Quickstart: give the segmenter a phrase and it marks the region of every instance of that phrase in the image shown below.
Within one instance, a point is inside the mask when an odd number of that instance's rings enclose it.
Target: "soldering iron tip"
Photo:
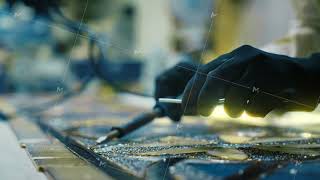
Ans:
[[[107,136],[103,136],[99,137],[96,141],[96,144],[99,145],[103,143],[103,142],[107,140]]]

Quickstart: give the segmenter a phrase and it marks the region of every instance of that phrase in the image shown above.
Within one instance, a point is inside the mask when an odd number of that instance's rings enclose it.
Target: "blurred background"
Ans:
[[[248,44],[258,47],[262,47],[274,52],[297,56],[306,56],[309,52],[297,53],[290,43],[293,36],[288,36],[293,29],[298,27],[296,11],[293,0],[270,0],[266,1],[254,0],[114,0],[47,0],[43,1],[33,0],[2,0],[0,12],[0,93],[55,93],[71,89],[75,85],[89,82],[93,88],[110,92],[110,87],[122,90],[151,96],[153,92],[154,79],[159,73],[181,61],[204,63],[243,44]]]

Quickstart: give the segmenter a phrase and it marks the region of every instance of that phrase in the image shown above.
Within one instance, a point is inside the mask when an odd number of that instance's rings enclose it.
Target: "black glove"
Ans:
[[[286,111],[296,110],[311,111],[316,107],[320,93],[319,83],[320,73],[320,55],[315,55],[308,58],[293,58],[286,56],[268,53],[250,46],[245,45],[227,54],[221,56],[207,64],[200,67],[198,73],[193,76],[184,89],[182,101],[182,109],[186,109],[185,114],[195,115],[200,114],[206,116],[210,114],[221,98],[225,98],[225,111],[232,117],[237,117],[241,115],[244,110],[249,114],[255,116],[264,116],[274,109],[282,109]],[[166,93],[173,96],[181,92],[181,87],[190,76],[190,71],[189,75],[184,78],[177,76],[181,79],[172,79],[170,83],[166,83]],[[167,81],[170,81],[171,76],[167,76]],[[161,87],[165,85],[160,83]],[[179,80],[181,83],[176,84]]]
[[[160,107],[164,112],[166,116],[175,121],[179,121],[182,115],[182,113],[181,104],[177,104],[159,103],[158,100],[160,98],[176,98],[182,94],[184,90],[186,85],[194,74],[196,70],[197,66],[194,64],[184,62],[180,63],[179,63],[174,67],[170,69],[159,75],[156,79],[154,96],[157,102],[155,107]]]

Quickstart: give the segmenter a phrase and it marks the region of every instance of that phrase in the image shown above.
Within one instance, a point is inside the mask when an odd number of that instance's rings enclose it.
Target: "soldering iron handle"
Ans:
[[[157,108],[150,112],[144,113],[134,118],[133,120],[126,124],[120,127],[115,127],[112,129],[117,129],[120,133],[119,137],[121,137],[149,123],[153,121],[155,118],[160,117],[162,116],[162,112],[161,110]]]

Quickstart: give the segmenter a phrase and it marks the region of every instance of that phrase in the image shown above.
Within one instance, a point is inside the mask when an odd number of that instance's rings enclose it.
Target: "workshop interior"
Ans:
[[[320,0],[314,0],[97,0],[0,0],[0,180],[80,180],[125,179],[180,180],[208,179],[317,179],[320,175],[320,110],[317,106],[320,98],[314,99],[314,107],[305,112],[299,108],[284,112],[282,104],[293,103],[303,106],[304,102],[291,95],[270,93],[269,86],[283,86],[301,80],[301,84],[293,85],[299,89],[308,89],[298,96],[312,97],[319,85],[316,77],[309,77],[316,80],[310,83],[303,71],[287,69],[288,62],[313,61],[320,51]],[[187,112],[193,101],[193,90],[203,94],[198,85],[204,77],[210,80],[210,75],[226,70],[207,87],[213,89],[219,86],[227,86],[232,89],[247,88],[228,79],[240,69],[243,62],[257,52],[255,62],[267,57],[273,62],[287,62],[282,64],[267,64],[255,70],[259,74],[252,79],[258,79],[270,72],[275,72],[270,84],[268,78],[260,84],[249,85],[250,100],[245,99],[244,111],[234,118],[226,107],[239,105],[226,97],[219,98],[205,113]],[[251,102],[262,93],[269,100],[278,99],[276,108],[271,108],[262,116],[246,111]],[[205,102],[211,102],[222,89],[212,90]],[[219,63],[222,59],[223,64],[211,71],[203,71]],[[318,71],[314,62],[308,75]],[[198,100],[195,107],[200,107],[202,101]],[[233,63],[236,68],[224,68]],[[277,77],[283,72],[292,72],[283,76]],[[228,61],[222,58],[234,55]],[[169,78],[177,73],[179,78]]]

